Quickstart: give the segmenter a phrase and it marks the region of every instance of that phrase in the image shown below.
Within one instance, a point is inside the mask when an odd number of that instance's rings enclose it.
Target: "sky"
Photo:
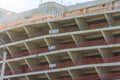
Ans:
[[[15,12],[17,13],[32,9],[37,8],[40,3],[49,2],[47,1],[52,1],[60,3],[66,5],[72,5],[77,3],[81,3],[89,1],[94,1],[92,0],[0,0],[0,8],[4,8]]]

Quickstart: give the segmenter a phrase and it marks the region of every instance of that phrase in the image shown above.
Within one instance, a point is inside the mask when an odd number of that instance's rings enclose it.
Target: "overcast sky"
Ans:
[[[0,0],[0,7],[3,8],[10,10],[11,10],[18,13],[19,12],[21,12],[35,8],[39,7],[38,6],[38,4],[45,2],[52,1],[58,2],[63,4],[63,2],[66,6],[67,5],[79,3],[90,1],[94,1],[92,0]]]

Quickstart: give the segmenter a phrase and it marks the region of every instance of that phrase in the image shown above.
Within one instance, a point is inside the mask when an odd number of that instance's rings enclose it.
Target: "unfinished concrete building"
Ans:
[[[4,80],[119,80],[120,78],[120,0],[98,0],[85,3],[68,6],[66,6],[53,2],[40,4],[38,8],[20,13],[18,13],[0,18],[0,23],[2,24],[0,27],[0,38],[4,39],[6,47],[7,57],[4,78]],[[0,50],[2,50],[3,45],[0,45]],[[2,63],[2,57],[1,59],[0,66]]]

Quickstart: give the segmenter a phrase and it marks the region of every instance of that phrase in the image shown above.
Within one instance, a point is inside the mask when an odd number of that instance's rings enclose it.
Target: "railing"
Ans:
[[[75,65],[82,65],[89,64],[93,64],[104,63],[104,62],[102,58],[91,58],[89,59],[85,59],[77,60],[75,61]]]
[[[118,80],[116,79],[120,79],[120,73],[106,73],[104,74],[100,74],[102,75],[104,79],[111,79],[109,80],[113,79],[111,80],[115,79]]]
[[[71,32],[75,31],[79,31],[79,30],[77,26],[73,27],[71,27],[59,28],[60,32],[60,33]],[[84,26],[83,28],[85,28]]]
[[[50,69],[49,65],[45,65],[41,66],[33,67],[32,69],[33,73],[35,71],[41,71]]]
[[[112,62],[120,62],[120,56],[111,56],[113,57],[108,57],[104,59],[107,63]]]
[[[68,62],[64,62],[58,63],[56,64],[56,68],[61,68],[66,67],[70,67],[74,65],[72,62],[73,61],[66,61]]]
[[[105,23],[99,23],[95,24],[96,23],[92,24],[89,26],[88,25],[89,29],[96,29],[105,27]]]
[[[66,78],[54,79],[57,80],[74,80],[70,77],[64,77]]]
[[[48,34],[43,32],[39,31],[41,32],[34,32],[30,33],[30,36],[33,37],[40,36],[41,35]]]
[[[73,48],[77,47],[75,43],[68,43],[66,44],[59,44],[57,45],[55,50],[67,49],[68,48]]]
[[[12,71],[5,71],[5,75],[12,75]]]
[[[74,77],[74,80],[99,80],[100,79],[98,75],[89,75],[87,76],[78,76]]]
[[[5,75],[7,75],[20,74],[25,73],[38,71],[41,71],[50,69],[49,66],[50,65],[43,65],[45,66],[41,66],[33,67],[32,70],[29,68],[27,68],[15,70],[13,72],[11,71],[7,71],[6,70]]]
[[[86,41],[80,42],[78,43],[79,47],[95,46],[102,45],[113,44],[120,43],[120,38],[116,38],[114,39],[110,39],[108,44],[107,42],[106,44],[106,41],[104,39],[91,41]],[[66,44],[62,44],[58,45],[60,44],[56,45],[55,49],[54,49],[51,51],[57,50],[66,49],[73,48],[77,48],[76,44],[74,43],[70,43]],[[49,51],[47,46],[46,48],[43,48],[31,50],[31,53],[34,54],[38,54],[46,52],[49,52],[50,50]],[[30,55],[28,52],[22,52],[24,53],[19,53],[19,55],[16,55],[15,53],[14,57],[11,57],[14,58],[25,56]],[[11,58],[9,55],[8,59],[10,59]]]
[[[13,74],[11,71],[6,71],[5,74],[6,75],[19,74],[31,72],[41,71],[46,70],[53,69],[58,68],[62,68],[74,66],[81,65],[89,64],[93,64],[104,63],[103,59],[101,58],[92,58],[90,59],[76,60],[74,65],[72,62],[72,61],[63,62],[59,63],[57,63],[55,64],[57,65],[52,68],[48,65],[43,65],[30,68],[32,69],[28,68],[16,70],[15,69]],[[81,77],[75,77],[75,80],[84,79],[85,79],[87,78],[83,76],[79,76]],[[89,75],[91,76],[87,76],[88,79],[93,77],[94,76],[95,76],[95,79],[97,75]],[[104,75],[106,77],[107,76],[112,74],[101,74]],[[115,73],[117,74],[112,75],[115,76],[117,76],[119,74],[120,74],[120,73]]]
[[[17,36],[13,38],[13,41],[18,41],[23,40],[28,38],[28,36]]]
[[[31,50],[31,53],[34,54],[38,54],[46,52],[49,52],[48,47],[44,48],[43,48]]]
[[[11,59],[21,57],[30,55],[29,52],[20,52],[22,53],[18,53],[12,56],[7,56],[7,59]]]
[[[80,42],[77,44],[81,47],[92,46],[105,45],[107,44],[105,40],[103,39],[99,40],[87,41]]]

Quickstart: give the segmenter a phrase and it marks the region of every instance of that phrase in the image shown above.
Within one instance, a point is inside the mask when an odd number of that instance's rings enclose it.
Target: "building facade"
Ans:
[[[78,4],[66,7],[62,6],[68,10],[64,11],[58,15],[53,14],[49,14],[42,16],[37,16],[24,19],[19,18],[17,21],[13,21],[9,23],[4,23],[4,24],[0,26],[0,38],[4,39],[6,48],[7,56],[6,65],[5,69],[4,80],[119,80],[120,78],[120,8],[119,10],[120,4],[119,6],[120,1],[118,0],[96,0],[98,1],[93,1],[88,3],[84,3],[81,5],[90,4],[85,6],[88,6],[86,7],[82,7]],[[0,50],[2,50],[3,45],[0,45]],[[2,64],[2,57],[0,63]]]

